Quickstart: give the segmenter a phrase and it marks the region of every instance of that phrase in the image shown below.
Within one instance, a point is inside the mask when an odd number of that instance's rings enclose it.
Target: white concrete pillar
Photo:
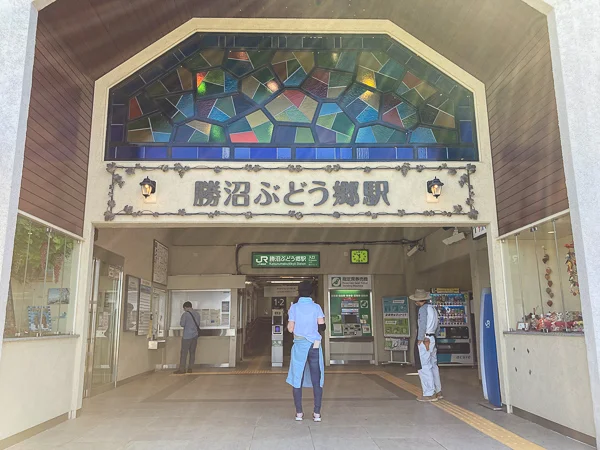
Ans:
[[[598,242],[600,235],[600,57],[600,2],[596,0],[547,0],[554,9],[548,13],[553,68],[565,172],[576,251],[587,348],[587,352],[596,430],[600,430],[600,272],[600,246]]]
[[[25,141],[31,89],[37,21],[37,11],[29,0],[0,0],[0,125],[0,189],[0,358],[5,322],[8,290],[9,284],[23,162]]]

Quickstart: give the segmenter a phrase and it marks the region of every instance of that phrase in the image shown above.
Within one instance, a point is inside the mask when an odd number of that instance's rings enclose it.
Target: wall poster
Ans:
[[[384,336],[387,338],[410,337],[409,310],[407,296],[394,296],[392,297],[383,297]]]
[[[371,290],[364,290],[356,289],[354,290],[331,290],[329,294],[330,308],[330,323],[331,337],[369,337],[373,336],[372,329]]]
[[[124,307],[124,312],[123,314],[124,318],[123,327],[124,331],[128,331],[137,332],[140,289],[140,279],[131,275],[127,275],[126,280],[126,287]]]
[[[152,282],[163,285],[167,285],[168,271],[168,247],[156,240],[154,240],[153,255],[153,259]]]
[[[153,309],[153,335],[157,338],[162,338],[166,336],[166,313],[167,291],[162,289],[154,288],[153,291],[152,307]]]
[[[140,336],[146,336],[150,328],[151,315],[152,311],[151,309],[152,297],[152,286],[150,282],[142,279],[141,281],[140,288],[138,312],[137,335]]]

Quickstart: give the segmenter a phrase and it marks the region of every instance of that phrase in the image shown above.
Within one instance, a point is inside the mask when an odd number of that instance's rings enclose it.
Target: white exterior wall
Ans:
[[[75,349],[77,342],[81,337],[67,337],[30,339],[17,339],[4,342],[2,358],[0,362],[0,431],[0,441],[21,432],[70,412],[71,407],[72,381],[75,364]]]
[[[504,334],[509,351],[507,356],[512,405],[523,410],[590,436],[595,436],[594,418],[590,388],[590,377],[581,362],[586,360],[586,348],[585,339],[582,335],[574,336],[555,335],[550,334]]]
[[[3,125],[0,129],[0,143],[2,147],[0,154],[0,359],[2,355],[2,338],[4,329],[16,223],[21,181],[32,78],[37,20],[37,11],[29,0],[0,1],[0,68],[0,121]]]

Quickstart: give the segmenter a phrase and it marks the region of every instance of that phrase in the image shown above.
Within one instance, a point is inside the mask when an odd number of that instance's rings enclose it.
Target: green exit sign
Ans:
[[[270,253],[252,252],[252,268],[320,268],[320,253],[316,252],[300,253],[280,253],[268,252]]]

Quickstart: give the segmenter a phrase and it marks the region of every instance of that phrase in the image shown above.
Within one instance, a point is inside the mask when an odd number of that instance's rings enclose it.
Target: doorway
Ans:
[[[87,347],[85,387],[84,397],[91,397],[116,387],[117,379],[118,344],[120,331],[123,275],[123,258],[99,248],[95,248],[93,262],[93,279],[92,290],[89,305],[89,323]]]

